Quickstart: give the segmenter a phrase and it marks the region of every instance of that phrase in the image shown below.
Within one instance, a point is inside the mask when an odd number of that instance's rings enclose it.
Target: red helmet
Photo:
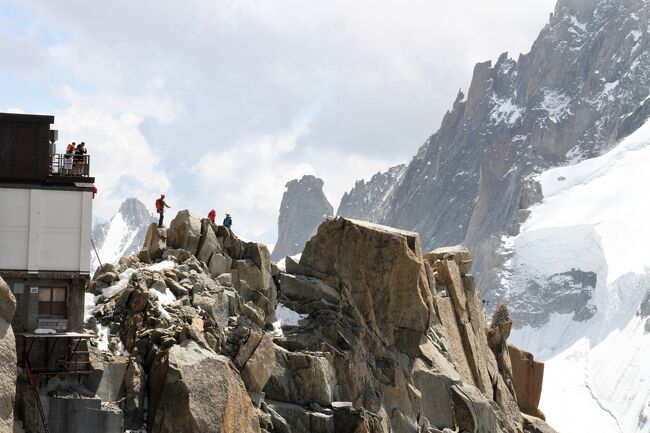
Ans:
[[[165,194],[161,194],[160,198],[161,197],[163,200],[165,198]]]

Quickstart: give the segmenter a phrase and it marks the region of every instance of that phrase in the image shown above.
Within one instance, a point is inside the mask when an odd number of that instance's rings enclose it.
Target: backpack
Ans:
[[[158,199],[156,199],[155,204],[156,210],[159,214],[162,207],[162,203],[160,198]]]

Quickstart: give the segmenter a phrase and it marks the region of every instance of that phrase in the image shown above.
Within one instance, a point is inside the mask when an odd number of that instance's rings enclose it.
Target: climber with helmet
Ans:
[[[165,194],[161,194],[160,198],[157,199],[155,203],[156,208],[156,212],[160,214],[159,219],[158,227],[161,228],[163,227],[164,211],[165,207],[170,208],[171,208],[165,201]]]
[[[232,219],[230,215],[231,214],[226,214],[226,215],[223,221],[223,226],[229,229],[231,228],[232,224]]]
[[[216,212],[213,208],[208,214],[208,218],[213,225],[215,223],[216,213]]]

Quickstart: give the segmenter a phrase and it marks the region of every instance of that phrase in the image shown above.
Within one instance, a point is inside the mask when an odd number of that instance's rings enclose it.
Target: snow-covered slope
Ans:
[[[134,198],[129,198],[121,205],[119,210],[108,222],[97,224],[93,227],[92,238],[102,263],[114,263],[122,257],[137,252],[142,248],[148,225],[156,220],[142,202]],[[94,251],[91,255],[91,268],[93,272],[99,265]]]
[[[650,433],[650,319],[645,317],[640,306],[650,289],[650,198],[647,193],[650,182],[650,121],[606,154],[575,165],[551,169],[538,176],[545,198],[541,203],[531,208],[531,214],[518,236],[504,239],[504,249],[512,255],[501,278],[517,324],[526,324],[514,332],[513,341],[529,350],[546,363],[544,388],[541,405],[550,424],[562,432],[581,433]]]

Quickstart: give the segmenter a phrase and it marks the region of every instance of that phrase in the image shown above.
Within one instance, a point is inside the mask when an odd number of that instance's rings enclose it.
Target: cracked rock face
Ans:
[[[323,180],[307,174],[299,180],[292,180],[286,184],[286,190],[282,199],[278,221],[278,239],[271,256],[276,262],[287,256],[294,255],[302,251],[306,243],[316,231],[319,224],[327,217],[333,215],[333,208],[328,201],[323,192]]]

